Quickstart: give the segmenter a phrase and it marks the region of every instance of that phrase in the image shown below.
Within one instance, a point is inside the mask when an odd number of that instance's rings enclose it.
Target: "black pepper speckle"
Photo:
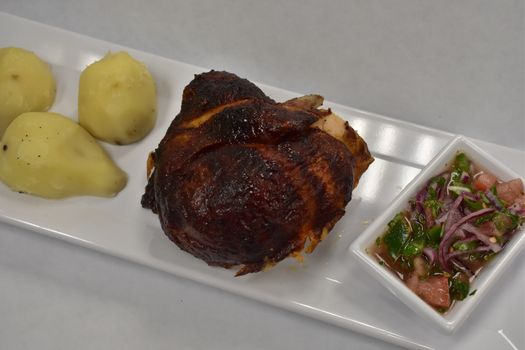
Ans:
[[[4,152],[5,151],[9,148],[8,147],[7,144],[4,144],[2,148]]]

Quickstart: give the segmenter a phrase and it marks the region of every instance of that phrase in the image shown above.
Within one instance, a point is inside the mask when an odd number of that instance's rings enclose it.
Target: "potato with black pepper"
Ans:
[[[74,121],[57,113],[43,112],[28,112],[20,115],[9,125],[0,141],[0,179],[14,191],[28,193],[47,198],[63,198],[72,196],[89,195],[107,197],[115,196],[127,183],[127,176],[111,159],[103,149],[90,134]]]
[[[34,53],[20,48],[12,47],[0,48],[0,137],[12,120],[22,113],[32,111],[47,111],[54,102],[56,91],[56,84],[49,66],[44,62]]]
[[[109,53],[102,59],[88,66],[80,75],[78,105],[79,123],[96,138],[114,144],[129,144],[140,140],[148,134],[154,126],[156,118],[156,92],[155,83],[146,66],[133,58],[127,52],[119,52],[115,53]]]

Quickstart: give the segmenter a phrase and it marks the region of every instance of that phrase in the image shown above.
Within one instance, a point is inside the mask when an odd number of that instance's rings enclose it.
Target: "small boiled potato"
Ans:
[[[128,180],[126,174],[119,168],[114,163],[93,137],[79,125],[70,119],[59,114],[46,112],[30,112],[19,115],[9,126],[0,141],[0,179],[13,190],[50,198],[61,198],[73,196],[88,195],[108,197],[113,196],[123,188]]]
[[[32,52],[20,48],[10,47],[0,49],[0,137],[12,120],[22,113],[32,111],[47,111],[54,102],[56,91],[56,84],[48,65]]]
[[[87,67],[81,74],[79,85],[79,96],[78,103],[79,123],[95,137],[107,142],[120,145],[133,143],[145,137],[153,128],[156,118],[156,91],[154,81],[146,66],[133,58],[126,52],[109,53],[103,58]]]

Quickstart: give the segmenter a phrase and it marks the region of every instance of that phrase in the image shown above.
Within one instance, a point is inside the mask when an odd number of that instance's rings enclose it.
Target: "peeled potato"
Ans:
[[[146,66],[133,58],[126,52],[109,53],[102,59],[88,66],[81,74],[79,85],[79,96],[78,103],[79,123],[95,137],[101,140],[114,144],[129,144],[144,138],[153,128],[156,118],[156,91],[154,81]]]
[[[88,195],[108,197],[113,196],[123,188],[127,181],[127,176],[121,169],[117,167],[107,154],[89,133],[72,120],[59,114],[42,112],[29,112],[19,116],[9,125],[0,142],[0,179],[15,191],[23,192],[49,198],[61,198],[73,196]]]
[[[51,72],[49,66],[33,53],[20,48],[9,47],[0,49],[0,137],[12,120],[22,113],[32,111],[47,111],[53,103],[56,91],[56,84]]]

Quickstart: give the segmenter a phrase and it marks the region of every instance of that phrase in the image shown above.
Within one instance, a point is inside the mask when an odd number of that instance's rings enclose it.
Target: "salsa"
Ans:
[[[447,170],[429,180],[426,184],[409,203],[408,207],[393,218],[382,236],[378,237],[368,252],[378,259],[379,264],[387,266],[414,292],[427,303],[441,313],[447,312],[455,303],[475,293],[471,288],[471,283],[487,263],[504,248],[507,243],[525,222],[525,197],[522,179],[515,179],[504,182],[473,164],[466,154],[461,152],[457,154],[453,162]]]

